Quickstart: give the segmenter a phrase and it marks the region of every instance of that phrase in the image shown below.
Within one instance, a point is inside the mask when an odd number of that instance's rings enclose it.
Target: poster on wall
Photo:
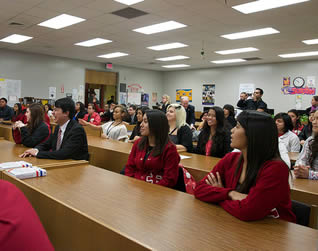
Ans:
[[[84,102],[84,85],[80,85],[79,88],[80,86],[78,96],[78,101],[85,103]]]
[[[142,94],[141,95],[141,105],[144,106],[149,106],[149,94],[145,93],[144,93]]]
[[[72,89],[72,97],[74,102],[77,102],[78,100],[78,89],[74,89],[76,88]]]
[[[49,87],[49,99],[56,99],[56,87]]]
[[[287,95],[301,95],[299,94],[308,95],[315,95],[316,93],[315,82],[315,78],[316,77],[312,76],[307,77],[307,83],[304,78],[300,76],[298,76],[293,78],[289,77],[283,77],[283,85],[281,89],[282,94]]]
[[[205,105],[214,105],[215,103],[215,84],[203,84],[202,89],[202,104]]]
[[[119,96],[120,100],[120,104],[127,104],[127,93],[125,92],[120,92]]]
[[[129,84],[128,87],[128,92],[134,93],[135,92],[143,92],[142,86],[140,84],[136,84],[137,83],[133,84]]]
[[[181,97],[183,96],[187,96],[189,98],[189,102],[192,102],[192,89],[177,89],[176,92],[176,102],[180,102]]]
[[[238,97],[239,95],[238,99],[239,97],[240,99],[240,95],[242,92],[246,92],[248,96],[248,98],[252,98],[253,93],[255,88],[255,85],[251,83],[241,83],[239,87],[239,92]]]
[[[127,104],[129,104],[140,105],[141,103],[141,93],[130,93],[129,91],[127,98]]]

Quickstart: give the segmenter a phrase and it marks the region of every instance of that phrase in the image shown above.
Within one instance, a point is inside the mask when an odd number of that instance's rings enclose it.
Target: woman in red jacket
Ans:
[[[239,149],[240,153],[236,152],[230,153],[225,156],[203,180],[198,183],[195,192],[195,197],[206,202],[218,203],[228,212],[241,220],[248,221],[261,219],[268,216],[293,222],[297,221],[291,209],[290,189],[288,181],[289,175],[289,170],[286,164],[281,160],[278,149],[278,135],[276,125],[270,115],[255,111],[244,111],[237,117],[238,123],[232,130],[231,141],[231,147]]]
[[[175,145],[168,138],[169,127],[167,119],[163,112],[156,110],[147,110],[142,120],[140,131],[142,137],[135,142],[129,156],[124,175],[132,177],[151,183],[169,187],[173,187],[177,184],[180,158]]]

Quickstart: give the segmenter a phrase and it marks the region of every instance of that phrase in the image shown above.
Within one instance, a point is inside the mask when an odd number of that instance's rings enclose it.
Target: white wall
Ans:
[[[26,53],[16,51],[0,49],[0,77],[10,79],[22,80],[21,93],[23,97],[28,96],[39,98],[49,98],[49,87],[53,86],[57,87],[57,98],[65,97],[66,93],[72,93],[72,89],[75,88],[79,89],[79,85],[85,85],[85,69],[101,70],[105,70],[104,64],[100,63],[51,56],[38,54]],[[161,72],[158,72],[118,66],[114,65],[114,71],[119,73],[119,83],[138,83],[142,85],[146,93],[149,93],[150,101],[152,92],[158,92],[158,97],[162,96],[162,84],[163,76]],[[60,93],[61,85],[64,84],[64,93]]]
[[[168,72],[164,72],[164,81],[163,92],[171,96],[174,103],[176,96],[176,89],[185,88],[193,89],[193,104],[198,112],[203,109],[202,102],[202,83],[216,83],[216,105],[223,107],[224,104],[231,104],[235,106],[238,100],[239,90],[240,83],[254,83],[256,87],[261,87],[264,91],[263,100],[267,103],[268,107],[275,109],[275,113],[295,108],[295,95],[282,95],[281,90],[283,81],[283,77],[291,77],[291,81],[298,76],[304,77],[307,82],[307,76],[316,76],[316,81],[318,81],[317,77],[318,73],[318,61],[303,61],[284,63],[256,65],[206,69]],[[302,108],[304,109],[310,106],[312,96],[308,95],[302,95]]]

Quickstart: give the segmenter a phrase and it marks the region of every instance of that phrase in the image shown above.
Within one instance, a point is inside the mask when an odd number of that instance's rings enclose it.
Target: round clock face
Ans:
[[[297,77],[293,80],[293,84],[296,88],[300,88],[304,86],[305,82],[304,78],[301,77]]]

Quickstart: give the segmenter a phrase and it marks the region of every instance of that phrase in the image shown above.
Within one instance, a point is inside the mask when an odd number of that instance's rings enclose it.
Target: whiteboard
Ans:
[[[0,81],[0,97],[5,97],[8,101],[8,103],[7,104],[12,107],[14,106],[14,104],[18,102],[18,100],[21,96],[21,80],[17,80],[5,79],[1,78]]]
[[[128,96],[128,98],[127,103],[131,104],[140,105],[141,103],[141,93],[130,93],[129,91]]]

